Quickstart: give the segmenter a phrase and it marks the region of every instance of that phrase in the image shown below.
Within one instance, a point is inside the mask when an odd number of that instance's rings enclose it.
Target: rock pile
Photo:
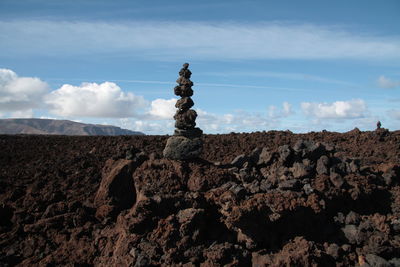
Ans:
[[[175,106],[178,110],[174,116],[176,129],[173,136],[168,139],[166,146],[163,152],[164,157],[169,159],[182,160],[196,158],[201,154],[203,143],[201,139],[202,134],[202,130],[196,126],[196,122],[197,112],[190,108],[195,104],[191,98],[193,94],[193,88],[192,90],[193,83],[190,79],[192,73],[188,68],[190,64],[185,63],[179,73],[180,77],[176,80],[179,85],[174,88],[174,94],[181,97],[177,102]]]

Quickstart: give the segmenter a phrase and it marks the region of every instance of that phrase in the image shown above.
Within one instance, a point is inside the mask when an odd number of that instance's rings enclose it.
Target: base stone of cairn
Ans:
[[[177,160],[181,160],[197,158],[201,154],[202,150],[202,146],[203,144],[201,138],[190,138],[182,136],[171,136],[167,141],[166,147],[163,152],[164,157],[171,159]]]
[[[181,97],[177,102],[175,106],[178,109],[174,117],[175,121],[175,130],[174,135],[169,138],[163,153],[164,157],[167,158],[177,160],[181,160],[197,158],[202,153],[203,142],[201,138],[203,131],[199,128],[195,127],[196,125],[195,121],[197,117],[197,112],[190,108],[195,104],[191,98],[193,91],[192,89],[193,83],[190,79],[191,73],[188,68],[190,64],[185,63],[179,73],[179,77],[177,81],[179,85],[174,88],[174,92],[176,95]]]

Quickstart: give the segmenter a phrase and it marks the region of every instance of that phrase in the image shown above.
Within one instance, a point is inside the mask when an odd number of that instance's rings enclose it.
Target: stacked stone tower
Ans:
[[[175,130],[174,135],[167,140],[167,144],[163,152],[164,157],[177,160],[191,159],[199,156],[202,150],[202,142],[201,138],[202,134],[202,129],[195,127],[196,125],[197,112],[190,108],[195,104],[191,98],[193,94],[193,88],[192,90],[193,83],[190,79],[192,73],[188,68],[190,64],[185,63],[179,73],[179,78],[176,80],[179,85],[174,88],[174,94],[181,97],[176,104],[177,111],[174,117],[175,121]]]

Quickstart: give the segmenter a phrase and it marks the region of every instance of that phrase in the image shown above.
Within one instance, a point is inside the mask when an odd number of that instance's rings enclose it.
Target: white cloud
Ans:
[[[173,134],[174,128],[174,124],[172,121],[166,122],[155,122],[140,120],[135,120],[133,129],[149,134]]]
[[[388,78],[382,75],[381,75],[377,81],[378,86],[382,88],[392,88],[399,87],[400,85],[400,81],[395,81]]]
[[[60,119],[56,117],[46,116],[41,116],[38,118],[43,119],[48,119],[55,120]]]
[[[292,106],[292,105],[287,102],[283,102],[282,107],[282,109],[278,109],[277,107],[273,105],[269,106],[268,110],[268,114],[270,118],[274,118],[274,119],[278,118],[282,118],[290,116],[292,113],[293,115]]]
[[[216,114],[210,113],[200,109],[196,109],[198,116],[196,121],[198,126],[206,133],[218,133],[241,132],[259,131],[268,130],[277,126],[280,122],[277,120],[270,120],[266,114],[256,113],[250,113],[243,111],[238,111],[233,114],[229,113],[220,115],[221,114]]]
[[[334,59],[340,58],[349,59],[381,59],[396,60],[400,58],[400,41],[398,36],[391,36],[385,37],[366,33],[360,34],[335,27],[318,26],[310,24],[258,23],[219,23],[193,22],[120,22],[116,23],[92,22],[29,21],[28,21],[0,21],[0,50],[6,55],[52,55],[63,56],[103,53],[123,53],[128,56],[179,59],[177,58],[208,59]]]
[[[153,121],[143,120],[137,120],[126,118],[122,118],[113,124],[125,129],[142,132],[146,134],[173,134],[174,130],[174,121],[166,120]]]
[[[173,117],[176,112],[175,104],[177,100],[176,98],[173,98],[168,100],[164,99],[156,99],[151,102],[151,108],[149,112],[150,115],[157,119],[173,119]]]
[[[100,84],[94,83],[84,83],[79,86],[75,86],[66,84],[46,96],[46,102],[50,108],[50,112],[56,115],[67,117],[99,117],[116,118],[131,117],[137,115],[137,110],[146,106],[146,102],[143,97],[134,95],[133,93],[127,92],[123,92],[119,86],[111,82],[105,82]]]
[[[348,101],[338,101],[331,103],[319,103],[305,102],[301,103],[301,108],[306,115],[312,117],[319,119],[344,119],[359,118],[364,116],[367,109],[367,107],[364,101],[360,99],[355,99]]]
[[[37,108],[42,104],[42,100],[43,96],[47,93],[49,89],[47,83],[44,82],[37,78],[25,77],[19,77],[16,73],[11,70],[7,69],[0,69],[0,110],[6,112],[29,112],[33,108]]]

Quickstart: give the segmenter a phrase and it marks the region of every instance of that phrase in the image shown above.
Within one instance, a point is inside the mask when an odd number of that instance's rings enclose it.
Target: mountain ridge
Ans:
[[[95,135],[114,136],[121,135],[144,135],[144,133],[125,129],[115,126],[110,125],[88,124],[67,120],[43,119],[33,118],[29,119],[17,118],[15,119],[0,119],[0,134],[25,134],[48,135],[92,136]]]

